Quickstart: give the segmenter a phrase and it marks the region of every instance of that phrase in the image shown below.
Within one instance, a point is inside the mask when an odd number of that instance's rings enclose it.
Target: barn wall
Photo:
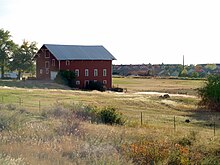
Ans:
[[[36,75],[37,79],[42,80],[50,80],[50,72],[53,71],[58,71],[59,69],[58,70],[59,66],[59,63],[53,55],[47,50],[43,49],[44,50],[40,50],[37,55],[36,62]],[[52,65],[53,61],[52,63],[53,59],[55,61],[54,63],[55,65],[54,66]],[[46,53],[48,53],[47,55],[49,54],[49,56],[47,56],[46,57]],[[47,63],[48,65],[46,69],[46,67]]]
[[[85,81],[94,81],[94,80],[102,82],[105,80],[107,82],[106,86],[107,88],[111,88],[112,86],[112,61],[110,60],[79,60],[77,61],[70,61],[70,63],[71,64],[67,65],[69,63],[65,61],[61,61],[60,64],[61,71],[62,70],[68,70],[75,71],[77,68],[79,71],[79,77],[77,77],[77,80],[80,81],[80,85],[78,85],[79,88],[83,88],[85,85]],[[98,76],[94,76],[94,69],[97,69],[98,71]],[[85,76],[85,69],[88,69],[89,73],[89,75],[87,76]],[[105,76],[103,76],[103,69],[106,69],[107,73],[107,75]]]

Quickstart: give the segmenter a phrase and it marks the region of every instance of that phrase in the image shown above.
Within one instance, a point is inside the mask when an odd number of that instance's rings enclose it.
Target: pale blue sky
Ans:
[[[186,64],[209,63],[220,63],[220,1],[218,0],[0,0],[0,27],[10,31],[15,42],[20,43],[25,39],[38,42],[39,48],[43,43],[60,44],[87,45],[104,45],[118,60],[113,62],[116,64],[135,64],[150,63],[154,64],[169,63],[182,63],[182,57],[184,54]]]

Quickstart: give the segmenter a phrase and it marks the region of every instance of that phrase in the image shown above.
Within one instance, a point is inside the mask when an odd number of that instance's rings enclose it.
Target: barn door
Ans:
[[[50,78],[52,80],[54,80],[56,77],[58,72],[54,71],[51,71]]]

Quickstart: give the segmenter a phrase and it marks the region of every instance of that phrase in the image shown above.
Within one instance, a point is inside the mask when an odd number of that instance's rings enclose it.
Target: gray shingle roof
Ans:
[[[116,60],[116,58],[102,46],[90,46],[72,45],[65,45],[47,44],[42,45],[44,46],[55,56],[57,60]]]

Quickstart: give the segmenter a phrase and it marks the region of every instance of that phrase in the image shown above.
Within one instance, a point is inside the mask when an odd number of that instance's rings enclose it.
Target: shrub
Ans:
[[[26,164],[22,158],[14,158],[10,156],[3,153],[0,153],[0,164],[5,165],[26,165],[27,163]]]
[[[85,121],[91,121],[92,123],[94,122],[98,122],[99,118],[98,120],[97,113],[97,109],[95,107],[89,106],[78,105],[74,104],[72,108],[73,112],[76,116],[79,119]]]
[[[106,88],[102,82],[96,81],[98,82],[92,81],[91,81],[87,84],[86,89],[91,90],[105,91],[106,89]]]
[[[57,118],[65,118],[70,115],[71,111],[69,109],[65,108],[61,105],[57,104],[55,104],[54,107],[53,107],[47,112],[43,111],[41,114],[41,116],[46,117],[51,116]]]
[[[186,137],[183,138],[178,141],[178,145],[179,144],[182,146],[188,146],[186,145],[190,146],[192,143],[190,139]]]
[[[0,132],[6,129],[8,129],[9,125],[8,124],[7,118],[1,115],[0,118]]]
[[[122,145],[122,151],[127,157],[132,159],[133,163],[138,165],[153,164],[163,164],[163,161],[168,157],[169,153],[169,144],[168,144],[165,142],[148,141],[142,140],[144,141],[135,142],[130,144],[126,144]]]
[[[11,111],[11,112],[7,110],[5,111],[1,111],[0,114],[0,132],[5,130],[10,131],[18,128],[25,122],[24,118],[27,118],[27,114],[21,113],[19,112],[21,111]]]
[[[5,106],[8,108],[6,109],[11,110],[16,110],[16,106],[13,104],[9,104]]]
[[[117,111],[116,110],[115,108],[107,107],[98,112],[99,118],[100,116],[100,121],[105,124],[109,124],[111,125],[116,124],[123,125],[125,121],[123,120],[122,115],[122,114]]]
[[[83,133],[79,131],[81,130],[80,127],[81,124],[79,119],[78,119],[73,115],[70,116],[65,119],[67,120],[62,121],[62,125],[58,128],[57,127],[56,132],[59,133],[57,134],[61,136],[68,135],[66,136],[75,135],[80,135],[80,133]]]
[[[201,98],[201,100],[198,105],[201,107],[208,108],[206,109],[220,111],[220,75],[210,75],[207,79],[206,83],[205,83],[204,87],[202,87],[198,89],[198,93]]]
[[[75,73],[72,71],[59,71],[55,79],[55,83],[56,81],[57,83],[66,85],[70,87],[75,87],[75,83],[76,77]]]

